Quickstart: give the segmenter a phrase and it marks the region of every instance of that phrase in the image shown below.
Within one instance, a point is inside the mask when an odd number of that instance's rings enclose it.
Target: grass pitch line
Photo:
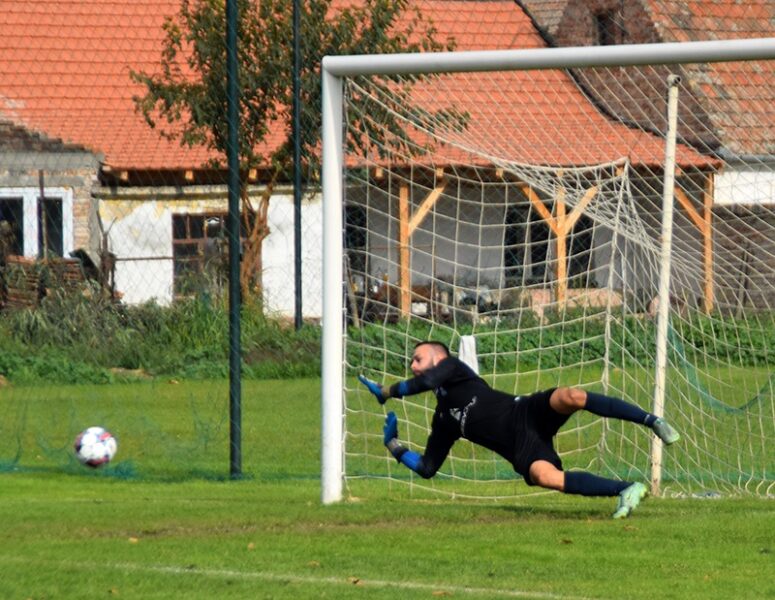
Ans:
[[[398,582],[373,579],[364,579],[353,577],[321,577],[263,572],[240,571],[227,569],[204,569],[196,567],[185,567],[150,565],[142,565],[130,563],[116,563],[108,566],[129,570],[184,575],[197,575],[211,577],[228,577],[240,579],[250,579],[301,584],[356,586],[380,588],[392,588],[423,591],[446,591],[452,593],[513,598],[533,598],[543,600],[588,600],[582,597],[518,590],[509,590],[448,585],[439,585],[407,581]]]
[[[500,589],[425,583],[408,581],[390,581],[374,579],[365,579],[354,577],[323,577],[255,571],[243,571],[227,569],[210,569],[193,566],[189,567],[154,565],[146,565],[135,563],[101,563],[100,569],[111,569],[142,573],[153,573],[190,576],[194,575],[217,578],[227,578],[299,584],[349,586],[368,588],[389,588],[415,591],[446,592],[463,595],[509,598],[525,598],[543,600],[590,600],[586,597],[520,590]],[[35,563],[81,570],[92,568],[88,565],[63,561],[46,561],[28,560],[18,557],[0,557],[0,562],[11,563],[17,562],[26,564]]]

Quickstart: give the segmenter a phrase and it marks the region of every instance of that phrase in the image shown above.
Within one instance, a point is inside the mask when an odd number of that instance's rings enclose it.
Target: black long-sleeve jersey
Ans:
[[[469,367],[457,358],[449,356],[438,364],[417,377],[391,385],[391,396],[400,397],[432,390],[436,396],[437,402],[425,451],[422,457],[422,477],[432,477],[442,465],[455,441],[461,437],[492,450],[513,463],[514,457],[516,428],[515,423],[515,397],[492,388]]]

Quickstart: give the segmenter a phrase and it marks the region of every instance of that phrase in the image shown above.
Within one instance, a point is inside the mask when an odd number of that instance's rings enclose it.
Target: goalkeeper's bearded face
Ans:
[[[430,368],[434,367],[448,355],[432,344],[423,344],[417,346],[414,351],[411,362],[411,370],[415,376],[421,375]]]

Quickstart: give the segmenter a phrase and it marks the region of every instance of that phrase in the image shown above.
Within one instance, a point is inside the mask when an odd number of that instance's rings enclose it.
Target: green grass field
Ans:
[[[5,439],[1,457],[7,465],[0,479],[0,598],[67,598],[85,596],[128,598],[650,598],[775,598],[775,505],[766,499],[648,499],[628,521],[610,520],[614,499],[590,499],[550,494],[497,503],[413,499],[382,481],[355,482],[349,491],[353,501],[322,507],[319,500],[319,380],[243,382],[243,481],[228,481],[227,382],[140,383],[106,387],[10,387],[0,390],[6,439],[13,423],[22,441]],[[110,469],[94,473],[74,463],[69,452],[72,430],[104,418],[119,438],[119,455]],[[157,423],[163,444],[136,438],[133,432],[146,423]],[[201,442],[175,446],[175,438]],[[186,455],[198,466],[189,470]],[[16,447],[17,460],[7,462]]]

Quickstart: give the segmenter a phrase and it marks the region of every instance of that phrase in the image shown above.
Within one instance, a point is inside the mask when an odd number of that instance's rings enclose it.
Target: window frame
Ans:
[[[46,212],[40,210],[40,187],[5,187],[0,189],[0,199],[22,199],[22,215],[23,220],[22,229],[22,255],[29,258],[38,258],[41,250],[39,239],[41,229],[40,216]],[[62,221],[62,257],[69,257],[74,250],[73,190],[69,188],[59,187],[45,187],[43,191],[46,200],[56,199],[61,201]]]
[[[188,275],[203,276],[207,267],[207,240],[214,240],[225,239],[225,233],[228,223],[228,212],[216,211],[208,211],[204,212],[171,212],[171,231],[172,255],[173,270],[172,275],[173,298],[183,298],[190,295],[184,287],[187,282],[183,278],[184,270]],[[207,231],[208,227],[207,220],[215,217],[221,221],[220,226],[224,235],[208,236]],[[202,237],[191,237],[191,219],[201,220]],[[179,217],[185,219],[185,237],[176,237],[176,221]],[[196,246],[196,252],[191,255],[177,254],[176,249]],[[241,241],[245,239],[244,233],[241,225],[240,229]],[[179,271],[179,266],[186,266]]]

